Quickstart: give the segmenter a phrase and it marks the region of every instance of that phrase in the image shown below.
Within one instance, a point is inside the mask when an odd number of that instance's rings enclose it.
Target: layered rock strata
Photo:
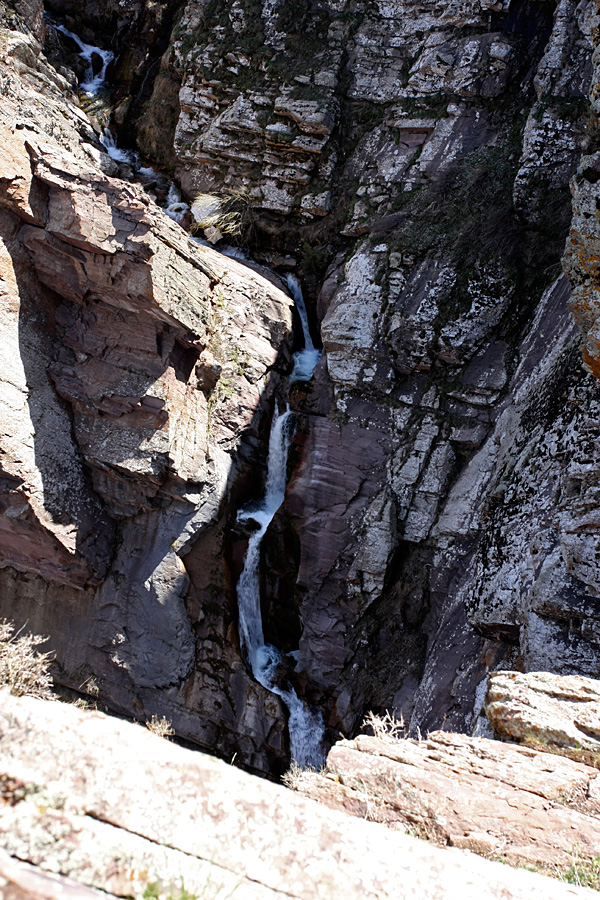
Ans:
[[[498,736],[541,749],[548,747],[551,751],[598,767],[600,760],[600,682],[577,676],[557,676],[543,672],[523,674],[511,672],[499,672],[490,675],[484,708],[486,716]]]
[[[544,672],[529,673],[497,672],[490,675],[484,709],[487,721],[504,742],[439,731],[417,740],[404,738],[402,724],[390,717],[370,716],[367,722],[375,736],[360,735],[352,741],[340,741],[331,748],[323,771],[294,771],[287,777],[297,791],[336,809],[402,830],[406,829],[439,844],[464,848],[492,859],[500,857],[511,865],[531,866],[551,874],[587,873],[589,885],[594,884],[600,837],[599,749],[600,681],[578,676],[559,676]]]
[[[600,845],[598,770],[562,757],[481,738],[434,731],[421,741],[361,736],[335,744],[329,753],[324,774],[301,773],[296,784],[297,790],[333,808],[427,838],[434,843],[462,848],[492,859],[501,859],[513,865],[532,866],[549,873],[566,872],[574,865],[592,866]]]
[[[116,169],[66,81],[46,62],[33,32],[1,31],[6,53],[2,68],[0,189],[2,322],[0,590],[2,614],[52,637],[60,681],[77,690],[101,696],[112,708],[143,718],[166,712],[182,735],[211,747],[243,740],[245,760],[265,770],[268,757],[286,759],[279,705],[246,675],[231,627],[236,610],[221,600],[209,611],[195,608],[195,592],[227,580],[227,564],[221,551],[221,531],[232,488],[257,449],[281,368],[286,364],[291,327],[291,301],[278,282],[193,241],[153,203],[141,187],[112,177]],[[213,550],[193,584],[182,556],[210,525]]]
[[[308,303],[319,312],[325,353],[311,386],[293,392],[292,402],[299,417],[285,505],[264,540],[265,635],[287,650],[297,650],[296,687],[325,709],[331,736],[353,733],[369,707],[400,710],[412,719],[413,734],[442,724],[469,732],[476,726],[489,669],[512,667],[597,676],[600,672],[596,548],[598,382],[580,368],[579,336],[566,309],[570,284],[559,274],[570,214],[568,181],[583,149],[592,160],[596,132],[589,120],[587,94],[598,99],[593,60],[598,10],[592,1],[412,4],[333,2],[290,6],[247,1],[183,4],[146,110],[138,121],[139,146],[173,166],[185,190],[242,190],[254,214],[254,246],[289,266],[294,256],[309,285],[321,287]],[[142,256],[154,250],[153,239],[140,235],[138,218],[144,212],[114,215],[122,230],[76,233],[77,222],[40,240],[30,234],[23,251],[38,258],[35,278],[51,281],[59,267],[73,316],[56,318],[56,332],[68,351],[94,358],[52,358],[52,379],[74,420],[72,432],[107,524],[99,534],[91,529],[83,558],[76,556],[73,580],[105,579],[101,588],[72,595],[56,583],[47,551],[21,567],[41,578],[5,571],[3,612],[51,635],[62,676],[70,685],[98,677],[103,695],[120,710],[151,710],[172,717],[181,733],[265,767],[264,740],[273,759],[283,752],[279,704],[250,685],[235,648],[234,584],[243,550],[243,535],[224,531],[214,502],[222,469],[218,453],[205,458],[215,474],[190,471],[207,452],[203,446],[203,412],[190,414],[192,464],[174,431],[171,411],[187,393],[194,351],[204,345],[194,369],[218,431],[205,445],[219,447],[230,459],[243,426],[256,447],[258,396],[238,406],[255,348],[240,362],[235,345],[251,330],[222,307],[212,285],[214,321],[232,331],[224,352],[207,335],[217,333],[167,306],[164,313],[178,321],[164,338],[173,374],[150,367],[157,391],[140,393],[137,368],[113,389],[113,375],[100,365],[84,339],[89,301],[108,287],[98,273],[90,286],[56,262],[55,240],[100,259],[111,258],[110,248],[130,246],[133,232]],[[567,263],[567,272],[588,307],[594,290],[593,163],[585,163],[575,182],[581,201],[571,243],[579,261]],[[43,199],[73,196],[63,163],[53,163],[37,145],[29,162]],[[278,293],[273,328],[263,320],[259,388],[289,321]],[[143,326],[112,358],[151,356]],[[110,544],[111,521],[128,522],[118,528],[121,549],[106,578],[102,540]],[[160,582],[175,606],[149,603],[158,623],[147,630],[148,586]],[[186,273],[189,243],[169,229],[166,242]],[[25,49],[7,55],[27,81],[36,68]],[[52,619],[51,608],[59,593],[71,619],[71,635]],[[104,354],[113,337],[101,311],[93,336]],[[87,389],[85,371],[108,375],[110,390]],[[99,151],[81,112],[71,112],[84,142]],[[97,176],[83,175],[82,196],[98,198]],[[39,238],[34,205],[19,214]],[[54,513],[53,534],[63,548],[69,539]],[[145,440],[132,446],[129,442],[134,420]],[[62,81],[47,94],[70,96]],[[238,493],[260,495],[241,480]],[[201,528],[191,511],[203,505]],[[75,513],[64,511],[67,532]]]
[[[435,52],[423,50],[407,83],[421,104],[422,144],[394,175],[386,166],[376,177],[368,161],[381,158],[372,139],[359,144],[346,165],[372,185],[376,203],[357,210],[345,232],[369,234],[330,267],[319,298],[325,359],[312,397],[305,403],[307,435],[301,464],[289,490],[287,507],[298,536],[297,595],[304,628],[299,663],[332,708],[330,726],[351,732],[368,706],[401,709],[415,732],[443,724],[461,731],[473,728],[483,701],[485,672],[500,666],[599,675],[595,549],[595,443],[598,383],[580,370],[577,333],[566,310],[570,285],[557,275],[568,213],[567,186],[582,145],[592,139],[583,126],[597,16],[593,4],[560,4],[551,23],[542,4],[492,11],[486,32],[469,32],[469,41],[441,35],[435,19]],[[503,45],[504,56],[491,65],[487,48]],[[376,103],[374,82],[365,78],[360,89]],[[380,79],[389,63],[381,53],[374,64]],[[406,103],[406,90],[390,79],[400,104]],[[399,40],[405,40],[409,16],[404,12]]]
[[[225,896],[231,892],[243,900],[281,897],[308,898],[402,898],[429,896],[468,900],[483,896],[508,900],[555,900],[593,896],[591,892],[450,849],[441,850],[429,843],[335,811],[197,752],[174,746],[134,725],[71,706],[3,695],[0,710],[0,787],[4,801],[0,814],[0,843],[13,858],[35,865],[38,882],[48,871],[86,885],[80,896],[91,900],[90,886],[120,897],[140,896],[148,883],[176,890],[180,884],[199,896]],[[534,777],[545,797],[565,786],[579,785],[576,763],[556,758],[556,762],[573,767],[571,776],[545,776],[533,763]],[[0,870],[24,884],[23,868],[6,862],[0,852]],[[499,767],[500,777],[507,781],[516,777]],[[575,820],[577,814],[564,807],[565,818]],[[69,896],[69,887],[63,884],[61,896]]]

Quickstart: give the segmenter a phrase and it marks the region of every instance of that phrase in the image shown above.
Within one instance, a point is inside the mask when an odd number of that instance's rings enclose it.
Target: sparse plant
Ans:
[[[99,694],[100,689],[96,680],[92,675],[81,684],[79,690],[84,691],[91,696],[97,698]]]
[[[556,868],[556,875],[561,881],[580,886],[600,890],[600,856],[596,856],[592,858],[583,858],[580,854],[578,845],[576,844],[570,854],[572,861],[570,866],[565,869]]]
[[[191,210],[196,223],[191,227],[192,234],[203,230],[208,240],[215,243],[223,237],[235,237],[246,236],[251,229],[253,220],[249,196],[245,192],[237,190],[231,190],[224,194],[208,193],[199,193],[191,203]]]
[[[86,710],[90,708],[89,701],[83,698],[78,698],[72,703],[76,708],[82,710]]]
[[[188,890],[185,886],[183,879],[180,880],[179,886],[174,885],[173,882],[166,883],[157,878],[146,882],[140,895],[143,900],[228,900],[235,892],[237,885],[232,889],[224,893],[225,889],[224,884],[214,884],[210,876],[200,893]]]
[[[175,732],[170,721],[164,716],[159,719],[157,716],[153,715],[150,720],[145,723],[148,730],[157,736],[168,739],[171,736],[175,734]]]
[[[36,648],[46,642],[49,638],[16,631],[14,624],[4,619],[0,623],[0,686],[9,686],[12,694],[16,696],[29,695],[44,699],[54,699],[52,688],[52,678],[49,672],[49,665],[53,657],[51,653],[40,653]]]
[[[381,739],[391,739],[398,740],[406,737],[406,728],[402,714],[399,719],[395,718],[389,711],[385,711],[385,715],[379,715],[372,712],[368,713],[363,722],[362,727],[371,729],[375,737]]]
[[[293,790],[298,790],[304,777],[317,774],[317,770],[312,766],[308,766],[304,768],[298,764],[296,760],[292,760],[289,769],[282,775],[282,783],[287,787]]]
[[[202,900],[203,896],[187,890],[182,879],[179,887],[174,887],[172,883],[167,886],[163,885],[159,880],[148,882],[142,894],[143,900]]]

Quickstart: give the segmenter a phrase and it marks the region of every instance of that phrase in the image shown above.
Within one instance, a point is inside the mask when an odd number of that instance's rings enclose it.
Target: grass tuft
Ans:
[[[163,716],[159,719],[157,716],[153,715],[151,719],[145,723],[148,730],[157,736],[168,739],[171,736],[175,734],[175,732],[170,721]]]
[[[375,737],[381,739],[390,739],[399,740],[406,737],[407,728],[402,715],[397,720],[388,710],[384,715],[379,715],[369,711],[362,724],[362,728],[370,728]]]
[[[46,642],[48,638],[30,634],[23,634],[19,631],[15,632],[15,625],[3,618],[0,622],[0,686],[9,686],[12,694],[16,696],[28,695],[44,699],[55,699],[52,689],[52,679],[49,673],[49,665],[53,657],[51,653],[40,653],[36,648]]]

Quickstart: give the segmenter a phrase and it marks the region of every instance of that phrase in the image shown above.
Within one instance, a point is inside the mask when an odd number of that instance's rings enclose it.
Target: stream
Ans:
[[[255,523],[255,529],[250,536],[243,569],[237,585],[240,642],[246,653],[253,675],[259,683],[282,699],[289,711],[288,727],[289,731],[291,758],[302,767],[312,766],[318,768],[324,761],[323,747],[324,725],[320,712],[311,710],[287,681],[282,653],[273,645],[265,643],[262,621],[260,589],[260,546],[267,529],[284,500],[287,481],[287,458],[294,431],[294,420],[288,404],[283,412],[278,410],[276,399],[269,440],[267,477],[264,495],[260,501],[247,504],[238,512],[237,521],[241,524]],[[296,304],[303,330],[304,348],[294,354],[294,368],[288,383],[310,380],[322,352],[315,348],[310,335],[307,313],[300,285],[295,276],[289,274],[286,280]]]
[[[289,711],[288,723],[291,757],[302,767],[310,766],[319,767],[324,761],[323,747],[324,725],[320,711],[312,710],[297,694],[284,673],[295,663],[297,652],[287,654],[290,659],[286,662],[280,650],[265,641],[262,621],[260,589],[260,546],[267,529],[284,500],[287,481],[287,459],[295,427],[294,419],[287,402],[287,394],[292,383],[309,381],[321,356],[321,351],[315,347],[310,332],[307,312],[300,284],[294,275],[288,274],[285,279],[296,306],[302,328],[304,347],[293,354],[293,371],[289,377],[283,411],[279,410],[276,399],[270,431],[266,485],[262,499],[248,504],[238,511],[237,523],[253,526],[241,574],[237,586],[240,643],[254,677],[262,686],[282,699]],[[108,155],[118,163],[127,165],[135,176],[163,182],[166,189],[166,202],[162,209],[181,226],[191,207],[183,201],[176,185],[145,165],[137,151],[120,149],[110,128],[104,128],[100,140]],[[104,86],[107,67],[114,58],[113,53],[85,43],[75,34],[47,16],[51,25],[74,42],[79,49],[79,55],[89,64],[79,89],[91,97],[96,96]],[[224,245],[223,255],[245,258],[245,252]],[[102,61],[102,68],[94,75],[93,58],[96,54]],[[199,243],[205,243],[202,239],[192,238]]]

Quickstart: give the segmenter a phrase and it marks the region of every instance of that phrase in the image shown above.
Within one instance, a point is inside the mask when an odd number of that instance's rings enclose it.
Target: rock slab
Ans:
[[[13,857],[121,896],[131,896],[144,878],[183,879],[187,890],[200,893],[205,889],[235,891],[235,898],[335,898],[411,898],[415,896],[467,900],[485,897],[507,900],[564,900],[569,897],[593,897],[592,893],[451,850],[443,850],[377,824],[353,819],[205,755],[168,743],[136,725],[68,705],[0,694],[0,779],[4,802],[0,814],[0,843]]]
[[[511,672],[497,672],[490,675],[484,711],[497,734],[514,740],[543,748],[596,766],[600,766],[600,681],[578,676],[560,676],[544,672],[523,673]]]

